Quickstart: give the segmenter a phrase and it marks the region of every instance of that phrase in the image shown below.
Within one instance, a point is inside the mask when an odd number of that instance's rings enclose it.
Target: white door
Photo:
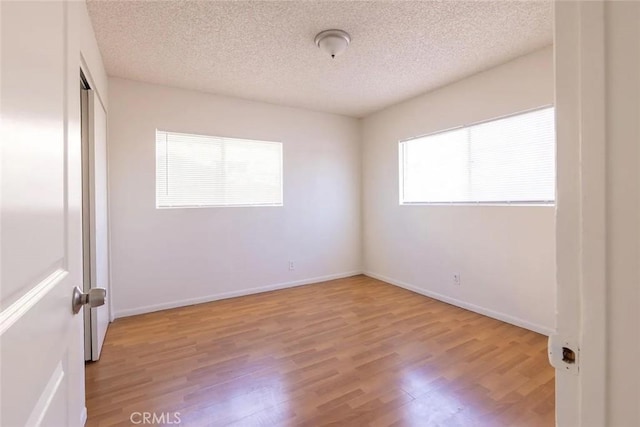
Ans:
[[[108,197],[107,176],[106,113],[99,99],[93,90],[83,90],[83,125],[86,124],[85,135],[83,139],[83,160],[85,188],[84,195],[85,200],[83,213],[85,222],[84,233],[84,244],[85,272],[84,291],[88,293],[91,288],[105,288],[109,297],[109,253],[108,230]],[[85,335],[85,360],[98,360],[110,320],[109,303],[98,307],[85,307],[85,325],[87,329]]]
[[[68,100],[66,42],[66,4],[62,2],[2,2],[0,6],[0,115],[1,166],[0,177],[0,231],[1,235],[0,274],[0,425],[8,427],[21,426],[78,426],[83,422],[84,397],[83,324],[82,314],[74,316],[71,306],[73,287],[82,283],[81,224],[81,159],[79,139],[68,137],[81,117],[69,117]]]

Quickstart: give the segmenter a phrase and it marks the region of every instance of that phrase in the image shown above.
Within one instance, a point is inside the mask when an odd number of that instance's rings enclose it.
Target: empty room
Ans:
[[[0,427],[181,425],[186,426],[640,426],[640,127],[640,1],[240,1],[0,0],[0,110],[1,114]]]

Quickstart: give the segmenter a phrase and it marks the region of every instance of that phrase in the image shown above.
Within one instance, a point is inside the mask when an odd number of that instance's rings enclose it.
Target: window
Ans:
[[[279,206],[283,205],[282,176],[282,143],[174,133],[156,130],[156,208],[185,207],[248,206]]]
[[[549,204],[555,201],[555,127],[553,107],[536,110],[400,142],[399,146],[400,162],[400,204],[437,203],[487,203]]]

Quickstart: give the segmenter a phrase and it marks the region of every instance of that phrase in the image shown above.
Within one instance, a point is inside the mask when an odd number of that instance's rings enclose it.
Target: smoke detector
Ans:
[[[331,29],[320,32],[315,38],[315,44],[324,52],[328,54],[333,58],[343,53],[349,45],[351,40],[350,36],[346,31],[335,29]]]

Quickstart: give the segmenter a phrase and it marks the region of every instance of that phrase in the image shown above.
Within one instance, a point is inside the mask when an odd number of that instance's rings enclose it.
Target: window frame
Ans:
[[[156,128],[154,132],[154,204],[156,210],[175,209],[205,209],[210,208],[214,209],[219,208],[263,208],[284,207],[284,143],[281,141],[273,141],[261,139],[256,139],[194,133],[180,132]],[[281,148],[280,151],[280,196],[280,203],[266,204],[210,204],[188,205],[160,206],[158,196],[158,149],[157,140],[158,132],[169,134],[223,139],[224,140],[231,140],[248,141],[260,143],[279,144]]]
[[[511,206],[530,207],[534,206],[545,207],[555,207],[557,198],[557,167],[556,170],[556,184],[554,187],[554,201],[538,201],[534,200],[530,201],[469,201],[407,202],[403,201],[404,183],[404,147],[403,143],[418,139],[434,136],[446,133],[508,118],[551,108],[554,109],[554,129],[556,128],[555,119],[555,104],[546,104],[541,106],[532,108],[487,119],[471,122],[437,131],[427,133],[412,137],[402,139],[398,141],[398,198],[400,206]],[[557,134],[555,143],[557,143]]]

